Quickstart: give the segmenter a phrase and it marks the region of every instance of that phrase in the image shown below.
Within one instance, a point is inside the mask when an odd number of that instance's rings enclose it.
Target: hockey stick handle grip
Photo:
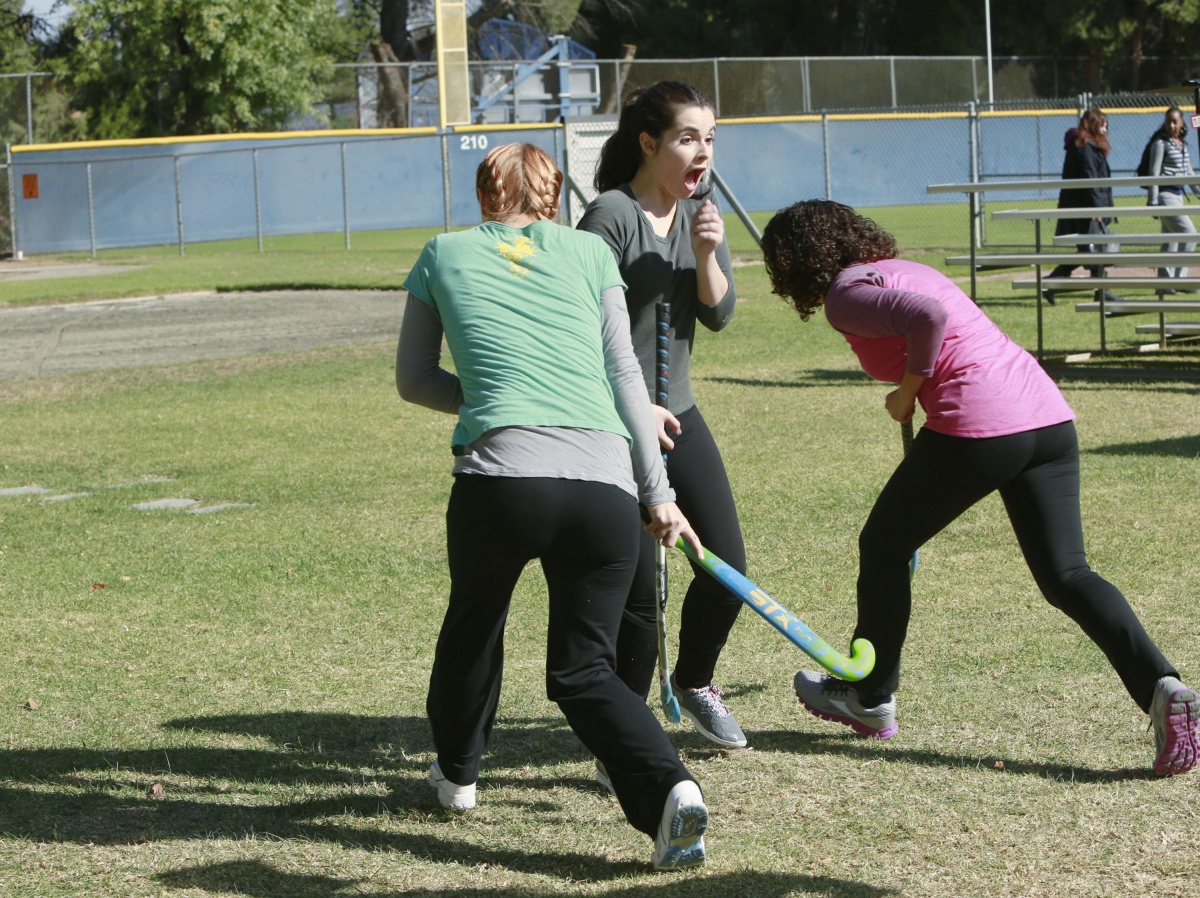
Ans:
[[[655,404],[664,408],[668,407],[669,389],[670,329],[670,302],[657,302],[656,307],[656,332],[655,355],[656,368],[655,375]]]
[[[861,638],[853,641],[851,657],[847,658],[818,636],[797,617],[770,597],[755,584],[704,547],[704,558],[698,558],[692,548],[680,537],[676,544],[692,562],[701,567],[808,655],[830,674],[847,681],[860,681],[872,671],[875,661],[875,649],[869,641]]]

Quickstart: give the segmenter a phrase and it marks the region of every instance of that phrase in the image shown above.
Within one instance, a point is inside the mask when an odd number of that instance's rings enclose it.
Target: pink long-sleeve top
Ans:
[[[951,436],[981,438],[1013,434],[1072,420],[1075,416],[1051,378],[1028,352],[1014,343],[953,282],[929,266],[895,259],[851,265],[837,275],[826,294],[824,309],[829,323],[845,336],[867,374],[879,381],[899,384],[906,370],[927,377],[917,397],[926,417],[924,427]]]

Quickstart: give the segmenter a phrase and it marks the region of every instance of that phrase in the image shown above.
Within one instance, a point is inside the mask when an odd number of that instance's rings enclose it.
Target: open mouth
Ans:
[[[684,180],[685,188],[689,194],[695,191],[701,182],[706,170],[704,167],[689,170],[685,175]]]

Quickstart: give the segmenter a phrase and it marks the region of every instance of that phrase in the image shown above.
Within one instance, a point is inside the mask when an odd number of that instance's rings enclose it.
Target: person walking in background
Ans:
[[[798,671],[793,684],[801,704],[814,715],[850,726],[860,736],[887,739],[897,733],[895,690],[912,607],[909,562],[913,552],[990,493],[999,492],[1023,554],[1041,592],[1052,605],[1067,614],[1104,653],[1138,706],[1149,714],[1156,735],[1155,775],[1186,773],[1200,760],[1200,695],[1180,682],[1179,674],[1150,639],[1121,592],[1087,565],[1081,519],[1079,451],[1073,412],[1050,377],[1027,351],[1013,343],[956,284],[933,268],[899,259],[893,237],[845,205],[816,199],[790,206],[775,215],[764,230],[763,252],[774,292],[788,299],[805,321],[821,306],[830,324],[843,334],[867,375],[898,386],[886,395],[884,409],[895,421],[910,421],[918,400],[927,416],[911,448],[876,500],[859,537],[858,620],[853,637],[869,639],[877,651],[874,671],[853,685],[813,671]]]
[[[681,536],[699,551],[700,541],[676,505],[657,445],[654,420],[630,340],[621,277],[601,240],[556,223],[562,176],[545,152],[527,143],[493,148],[478,168],[476,182],[483,223],[471,229],[437,236],[427,243],[404,284],[409,292],[397,351],[396,382],[402,399],[459,417],[451,439],[454,479],[447,512],[447,542],[451,584],[448,605],[436,647],[426,706],[437,752],[428,777],[442,806],[462,812],[474,809],[479,768],[497,712],[502,676],[504,627],[513,590],[528,561],[540,558],[550,597],[545,688],[585,746],[606,766],[613,790],[630,824],[655,840],[651,861],[658,870],[703,863],[708,815],[700,790],[649,707],[614,673],[616,637],[639,552],[639,496],[648,513],[647,535],[671,545]],[[439,366],[444,334],[458,374]]]
[[[1185,138],[1187,129],[1181,109],[1172,105],[1165,114],[1163,125],[1151,140],[1148,174],[1152,176],[1190,176],[1194,175]],[[1183,187],[1150,185],[1148,189],[1148,205],[1183,207],[1185,203]],[[1190,216],[1181,214],[1159,218],[1162,233],[1195,235],[1196,230]],[[1187,266],[1169,267],[1158,268],[1159,277],[1187,277]],[[1196,243],[1163,243],[1162,252],[1193,251]],[[1187,188],[1200,198],[1200,186],[1191,183]],[[1159,295],[1175,294],[1175,289],[1159,289]]]
[[[626,284],[633,342],[649,396],[655,393],[656,303],[670,302],[672,335],[669,358],[669,409],[656,409],[660,443],[667,452],[670,476],[681,509],[704,537],[709,548],[741,573],[746,569],[745,550],[729,481],[719,450],[696,403],[688,375],[697,322],[715,332],[730,322],[736,302],[731,260],[721,215],[713,201],[694,199],[712,162],[715,125],[713,104],[693,86],[666,80],[627,96],[616,132],[604,144],[593,184],[601,194],[589,205],[578,227],[600,236],[610,247]],[[733,748],[746,746],[746,737],[713,681],[716,664],[743,603],[695,566],[680,612],[679,647],[672,680],[683,713],[712,743]],[[649,695],[657,659],[654,546],[645,537],[618,644],[618,674],[638,695]]]
[[[1104,179],[1112,177],[1107,157],[1112,150],[1109,141],[1107,116],[1096,107],[1088,109],[1081,117],[1077,127],[1070,129],[1064,135],[1064,160],[1062,172],[1062,179]],[[1056,208],[1090,208],[1111,207],[1113,202],[1112,187],[1096,187],[1062,188]],[[1095,234],[1101,237],[1108,232],[1108,224],[1116,219],[1099,216],[1088,218],[1058,220],[1055,231],[1056,236],[1076,234]],[[1075,268],[1087,263],[1081,259],[1077,265],[1065,264],[1056,266],[1047,277],[1053,278],[1069,277]],[[1102,251],[1102,238],[1099,251],[1094,244],[1077,244],[1077,253],[1090,253]],[[1092,277],[1104,277],[1106,273],[1104,266],[1091,266]],[[1054,291],[1043,291],[1043,297],[1050,305],[1054,303]],[[1105,290],[1105,299],[1112,302],[1121,298]]]

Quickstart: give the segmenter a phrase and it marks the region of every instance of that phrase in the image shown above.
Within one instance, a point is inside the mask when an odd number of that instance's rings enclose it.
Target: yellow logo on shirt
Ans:
[[[521,235],[511,243],[501,242],[496,245],[498,255],[509,261],[509,273],[518,278],[524,278],[532,268],[532,258],[537,250],[536,246],[528,237]]]

